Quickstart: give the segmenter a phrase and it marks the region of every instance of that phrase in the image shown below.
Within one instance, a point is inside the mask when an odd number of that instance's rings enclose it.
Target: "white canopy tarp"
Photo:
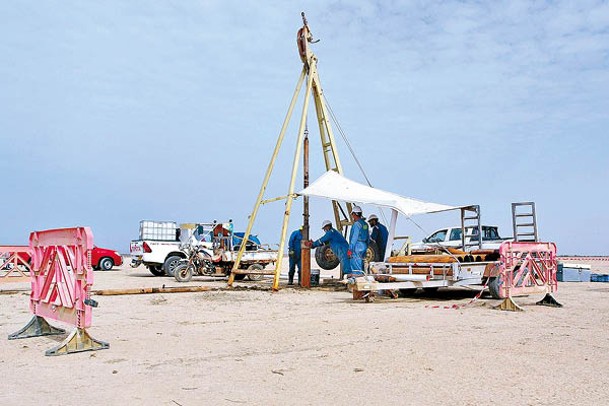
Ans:
[[[428,202],[402,196],[358,183],[343,176],[334,171],[328,171],[316,180],[306,188],[297,193],[298,195],[319,197],[329,199],[354,203],[367,204],[389,208],[398,211],[407,216],[411,216],[416,214],[431,213],[457,209],[461,207]]]

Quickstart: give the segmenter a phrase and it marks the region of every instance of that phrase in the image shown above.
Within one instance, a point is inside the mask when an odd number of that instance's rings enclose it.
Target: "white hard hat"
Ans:
[[[331,226],[332,224],[332,222],[328,220],[324,220],[326,221],[323,221],[322,225],[322,229],[329,225]]]
[[[378,217],[374,214],[370,214],[372,215],[368,216],[368,221],[375,220],[379,221],[378,220]]]
[[[362,213],[362,211],[361,207],[360,207],[356,205],[355,204],[352,208],[351,213],[360,214]]]

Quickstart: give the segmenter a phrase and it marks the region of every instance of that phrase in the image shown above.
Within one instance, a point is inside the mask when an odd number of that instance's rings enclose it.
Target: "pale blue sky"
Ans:
[[[301,69],[295,41],[302,11],[306,11],[313,34],[322,41],[314,45],[324,92],[374,186],[408,196],[446,204],[481,204],[483,222],[499,225],[503,236],[511,235],[510,202],[535,200],[541,238],[557,243],[560,254],[609,254],[609,161],[609,3],[605,1],[540,2],[522,1],[130,1],[18,1],[0,2],[0,179],[3,190],[0,244],[25,244],[31,230],[77,225],[91,225],[97,244],[127,252],[129,240],[136,238],[141,219],[175,220],[179,222],[234,219],[237,230],[245,227]],[[266,197],[285,195],[294,146],[297,113]],[[262,209],[255,230],[265,242],[278,243],[283,205],[277,202]],[[426,231],[459,223],[458,213],[415,217]],[[317,135],[311,119],[313,179],[323,173]],[[347,177],[363,179],[341,139],[339,148]],[[327,202],[313,202],[313,236],[319,235],[317,225],[328,216]],[[400,232],[420,239],[422,231],[401,219]],[[291,227],[298,226],[301,204],[297,201]]]

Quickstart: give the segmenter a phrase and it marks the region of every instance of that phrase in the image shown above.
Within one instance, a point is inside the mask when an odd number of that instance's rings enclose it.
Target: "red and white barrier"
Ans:
[[[511,297],[538,293],[545,293],[546,297],[537,304],[546,304],[559,307],[561,306],[551,295],[558,287],[556,278],[557,266],[556,247],[554,243],[548,242],[504,242],[499,248],[500,258],[499,264],[500,268],[499,277],[501,283],[498,288],[500,297],[506,299],[500,306],[506,310],[522,310],[512,301]]]
[[[91,338],[85,329],[91,326],[92,318],[92,305],[97,305],[90,297],[90,289],[93,282],[94,274],[91,265],[91,251],[93,247],[93,234],[88,226],[32,232],[30,236],[30,246],[32,257],[30,308],[35,317],[21,330],[11,335],[9,339],[24,338],[43,335],[60,334],[66,332],[49,325],[46,319],[51,319],[72,325],[76,328],[64,341],[56,347],[47,351],[45,355],[57,355],[75,352],[108,348],[108,344]]]
[[[29,275],[25,273],[30,271],[30,265],[31,251],[29,246],[0,246],[0,278],[7,278],[2,281],[8,281],[8,277],[20,276],[25,277]]]
[[[560,261],[578,261],[605,262],[609,262],[609,256],[559,256],[558,259]]]

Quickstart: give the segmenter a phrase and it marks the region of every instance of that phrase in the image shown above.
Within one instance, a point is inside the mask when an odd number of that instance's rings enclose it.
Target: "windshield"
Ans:
[[[444,241],[446,237],[447,231],[445,228],[444,230],[440,230],[434,233],[429,237],[428,236],[427,242],[442,242]]]

